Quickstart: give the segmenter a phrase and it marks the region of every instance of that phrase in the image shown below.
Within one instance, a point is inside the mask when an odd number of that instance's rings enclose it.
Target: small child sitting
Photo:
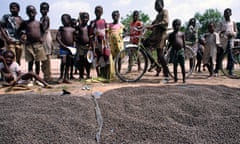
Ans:
[[[49,83],[47,83],[37,75],[36,74],[32,72],[24,73],[21,72],[19,64],[14,61],[15,57],[14,53],[12,51],[8,50],[6,50],[3,54],[3,56],[0,56],[0,71],[2,74],[3,78],[6,83],[6,85],[10,86],[14,86],[17,84],[19,84],[24,81],[29,80],[33,78],[38,81],[39,81],[43,84],[45,88],[50,88],[52,87],[47,84]]]

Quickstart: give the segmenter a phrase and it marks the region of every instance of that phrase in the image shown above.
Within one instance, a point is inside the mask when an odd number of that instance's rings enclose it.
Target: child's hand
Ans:
[[[24,43],[27,41],[27,37],[26,34],[22,34],[20,38],[20,40],[23,44]]]
[[[12,74],[13,73],[3,73],[3,75],[6,81],[9,82],[10,82],[14,80],[14,78]]]

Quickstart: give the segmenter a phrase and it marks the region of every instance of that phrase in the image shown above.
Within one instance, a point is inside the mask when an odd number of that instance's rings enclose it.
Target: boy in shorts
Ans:
[[[91,49],[90,44],[90,39],[88,33],[89,35],[89,27],[87,24],[89,20],[89,15],[87,12],[83,12],[79,14],[81,15],[80,16],[81,24],[78,25],[76,29],[77,29],[76,41],[77,51],[76,61],[77,67],[79,71],[79,80],[83,79],[84,77],[84,71],[85,69],[87,74],[86,78],[89,79],[90,77],[91,63],[88,62],[87,57],[87,51]]]
[[[47,60],[44,48],[42,42],[42,38],[43,30],[42,25],[39,21],[35,20],[35,17],[37,13],[35,7],[31,5],[29,5],[28,7],[27,5],[26,11],[29,18],[29,20],[23,22],[20,27],[19,29],[20,31],[24,31],[24,35],[22,35],[22,39],[23,38],[25,34],[26,38],[25,40],[24,38],[25,44],[25,58],[28,63],[28,72],[32,72],[33,70],[33,65],[35,61],[35,72],[38,76],[40,72],[40,62]]]
[[[174,81],[176,82],[178,81],[177,74],[177,69],[178,63],[180,64],[182,72],[183,83],[185,83],[185,57],[184,53],[185,47],[185,38],[184,33],[183,33],[179,31],[181,26],[181,21],[179,19],[175,19],[172,25],[174,30],[171,34],[170,32],[168,40],[169,42],[169,48],[171,45],[174,55],[173,59],[174,71]]]
[[[63,26],[60,27],[57,33],[56,39],[57,37],[57,42],[59,43],[60,47],[61,64],[60,67],[60,77],[58,81],[60,83],[70,83],[70,81],[68,81],[69,77],[69,69],[71,65],[72,57],[73,57],[71,52],[68,48],[68,47],[72,47],[74,46],[74,42],[75,28],[72,27],[72,23],[71,16],[68,14],[63,14],[61,18],[61,19]]]

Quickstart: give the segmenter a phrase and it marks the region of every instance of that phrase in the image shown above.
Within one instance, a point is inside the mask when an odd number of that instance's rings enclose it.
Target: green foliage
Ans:
[[[133,13],[134,12],[130,12],[130,13],[125,16],[126,17],[121,17],[121,22],[125,27],[126,31],[130,31],[130,24],[133,19],[132,15]],[[139,11],[139,20],[143,22],[144,25],[146,25],[150,23],[151,22],[150,19],[149,15],[146,14],[141,11]]]
[[[196,18],[199,22],[200,23],[199,34],[202,34],[208,32],[208,28],[207,30],[208,25],[210,22],[214,22],[216,26],[217,26],[219,22],[223,19],[223,17],[220,12],[216,9],[208,9],[202,14],[198,13],[200,12],[195,13],[194,18]]]

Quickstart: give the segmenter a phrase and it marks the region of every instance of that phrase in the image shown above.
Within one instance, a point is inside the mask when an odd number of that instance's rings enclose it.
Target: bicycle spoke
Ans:
[[[145,54],[135,48],[128,48],[123,50],[118,54],[118,55],[115,62],[115,68],[116,74],[122,81],[129,82],[134,82],[140,79],[146,71],[147,64],[147,60]]]
[[[187,46],[186,45],[185,54],[185,75],[187,79],[192,73],[194,69],[195,65],[195,55],[191,47]],[[171,62],[172,63],[168,63],[169,72],[169,75],[172,77],[174,77],[173,67],[173,63]],[[177,71],[177,75],[178,79],[182,79],[182,73],[180,65],[178,63]],[[170,50],[169,50],[166,55],[165,58],[167,61],[168,62],[170,61]]]

